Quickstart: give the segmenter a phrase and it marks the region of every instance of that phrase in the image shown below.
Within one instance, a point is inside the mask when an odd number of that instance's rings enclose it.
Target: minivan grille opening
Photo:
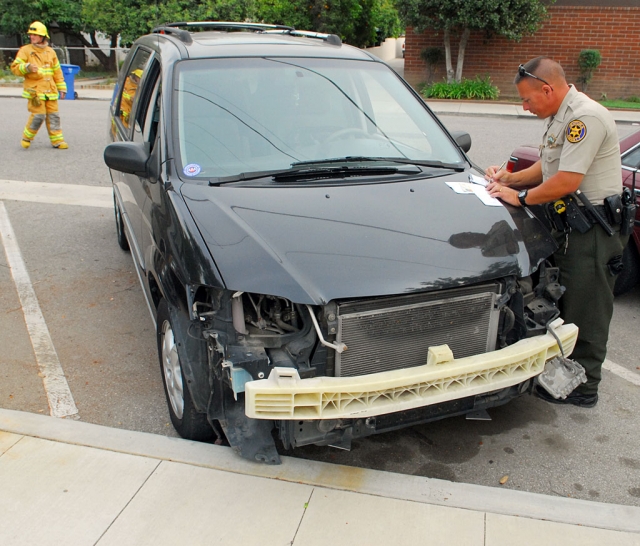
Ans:
[[[349,302],[344,305],[338,305],[338,330],[337,341],[347,344],[348,350],[336,356],[336,376],[342,377],[355,376],[418,366],[426,364],[429,347],[446,344],[450,347],[456,359],[492,351],[495,347],[499,311],[495,307],[495,298],[498,291],[498,285],[484,285],[481,291],[462,289],[427,295],[403,296],[358,302]]]

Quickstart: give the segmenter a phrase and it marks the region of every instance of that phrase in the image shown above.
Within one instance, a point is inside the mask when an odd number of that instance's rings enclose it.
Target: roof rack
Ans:
[[[271,33],[286,34],[293,36],[297,36],[317,39],[321,39],[332,45],[336,45],[338,46],[342,45],[342,40],[338,35],[332,34],[321,33],[309,31],[304,31],[292,29],[288,31],[276,30],[266,30],[265,33],[273,34]]]
[[[191,35],[188,31],[178,29],[167,26],[160,26],[152,29],[151,33],[170,35],[176,36],[179,39],[184,43],[188,45],[193,42]]]
[[[334,34],[327,34],[308,31],[301,31],[297,30],[293,27],[282,25],[274,25],[258,23],[230,22],[218,21],[199,21],[195,22],[179,22],[167,23],[152,30],[153,33],[172,35],[176,37],[186,44],[191,44],[193,40],[189,31],[180,29],[180,27],[193,28],[198,28],[210,30],[247,30],[272,34],[284,34],[317,39],[321,39],[332,45],[340,46],[342,42],[341,38]]]
[[[193,27],[209,29],[221,29],[244,30],[262,31],[269,30],[281,30],[292,31],[296,29],[290,26],[242,22],[218,21],[197,21],[195,22],[178,22],[168,23],[164,26],[171,27],[182,27],[193,28]]]

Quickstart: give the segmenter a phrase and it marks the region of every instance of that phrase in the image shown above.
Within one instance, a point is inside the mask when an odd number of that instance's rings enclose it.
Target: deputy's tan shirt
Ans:
[[[546,180],[560,171],[579,173],[585,175],[579,188],[595,206],[602,204],[604,198],[622,191],[621,163],[619,141],[614,119],[606,108],[594,101],[571,85],[556,115],[546,119],[546,129],[540,151],[543,180]]]

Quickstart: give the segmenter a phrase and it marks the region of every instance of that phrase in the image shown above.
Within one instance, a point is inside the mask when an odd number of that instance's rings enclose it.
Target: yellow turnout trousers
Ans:
[[[61,128],[60,117],[58,113],[58,100],[40,100],[38,106],[34,105],[32,100],[28,100],[28,110],[31,114],[23,132],[23,139],[27,141],[32,141],[45,120],[50,140],[52,145],[56,146],[64,140]]]

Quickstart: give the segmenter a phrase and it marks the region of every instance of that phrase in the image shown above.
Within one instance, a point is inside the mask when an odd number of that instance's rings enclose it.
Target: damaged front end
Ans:
[[[273,464],[280,462],[273,439],[273,428],[286,449],[311,444],[349,449],[352,439],[500,405],[529,390],[533,379],[543,371],[547,362],[564,352],[567,356],[576,344],[577,328],[558,319],[557,301],[563,293],[556,268],[543,265],[533,279],[509,277],[470,286],[418,293],[330,302],[325,305],[302,305],[280,297],[201,287],[192,292],[191,317],[208,346],[208,394],[206,412],[211,425],[221,428],[229,443],[244,457]]]

